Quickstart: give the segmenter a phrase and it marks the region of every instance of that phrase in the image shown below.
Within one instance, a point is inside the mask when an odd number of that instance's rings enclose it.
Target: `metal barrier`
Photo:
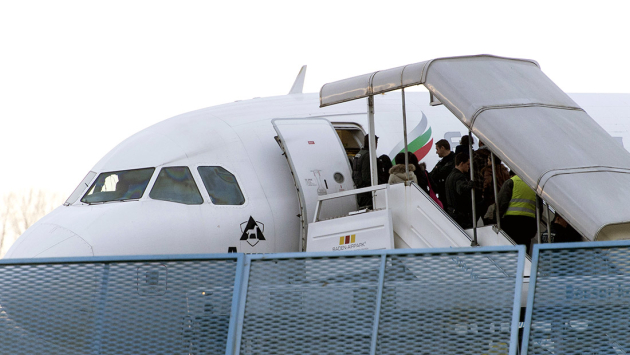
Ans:
[[[0,262],[0,354],[331,354],[516,354],[524,253],[524,247],[489,248],[435,249],[332,253],[301,253],[245,256],[240,254],[181,256],[6,260]]]
[[[236,336],[236,354],[488,354],[516,354],[524,255],[524,247],[496,248],[429,249],[339,253],[319,253],[251,256],[246,267],[238,324],[243,328]]]
[[[235,318],[236,309],[233,305],[239,297],[233,286],[239,284],[244,255],[228,254],[219,256],[111,258],[4,260],[0,263],[0,354],[224,354],[231,320]]]
[[[522,349],[524,354],[623,354],[630,353],[630,343],[628,336],[630,332],[630,241],[622,242],[601,242],[550,244],[536,244],[534,250]]]

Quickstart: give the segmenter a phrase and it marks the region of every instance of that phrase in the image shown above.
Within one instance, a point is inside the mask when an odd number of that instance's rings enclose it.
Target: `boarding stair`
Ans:
[[[375,191],[374,209],[357,211],[348,215],[320,220],[317,212],[313,222],[309,224],[306,251],[373,250],[399,248],[444,248],[469,247],[473,243],[474,233],[472,229],[464,230],[415,183],[407,185],[402,183],[393,185],[380,185],[376,187],[363,188],[336,194],[323,195],[319,197],[316,211],[321,210],[326,201],[350,195]],[[477,246],[509,246],[515,244],[505,233],[494,226],[477,227]],[[352,248],[338,248],[349,234],[356,245]]]

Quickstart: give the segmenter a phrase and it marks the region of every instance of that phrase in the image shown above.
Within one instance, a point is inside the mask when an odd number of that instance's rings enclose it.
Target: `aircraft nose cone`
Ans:
[[[31,227],[23,234],[18,239],[5,256],[5,258],[37,258],[64,256],[64,257],[81,256],[93,256],[94,254],[92,246],[77,234],[57,224],[38,222]]]

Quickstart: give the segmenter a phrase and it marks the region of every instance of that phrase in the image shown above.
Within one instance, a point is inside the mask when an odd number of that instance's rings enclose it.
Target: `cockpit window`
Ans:
[[[149,195],[153,199],[180,203],[192,205],[193,204],[202,204],[203,200],[198,189],[196,184],[188,167],[166,167],[161,170],[153,187]]]
[[[245,200],[235,176],[225,169],[218,166],[209,166],[205,167],[198,167],[198,171],[209,194],[213,204],[218,205],[240,205],[244,204]]]
[[[67,206],[73,204],[81,195],[81,193],[85,191],[85,189],[89,187],[89,185],[88,185],[93,179],[96,175],[96,172],[90,171],[84,178],[74,191],[68,198],[64,204],[65,205]]]
[[[114,201],[132,200],[141,198],[155,169],[156,168],[146,168],[144,169],[139,169],[101,173],[88,191],[83,197],[81,201],[85,203],[98,203]]]

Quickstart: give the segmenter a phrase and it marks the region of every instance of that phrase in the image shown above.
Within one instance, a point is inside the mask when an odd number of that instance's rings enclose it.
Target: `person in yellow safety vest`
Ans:
[[[528,251],[531,242],[531,238],[536,234],[536,193],[517,176],[514,176],[505,182],[501,188],[498,195],[499,211],[501,218],[501,228],[518,244],[526,245]]]

